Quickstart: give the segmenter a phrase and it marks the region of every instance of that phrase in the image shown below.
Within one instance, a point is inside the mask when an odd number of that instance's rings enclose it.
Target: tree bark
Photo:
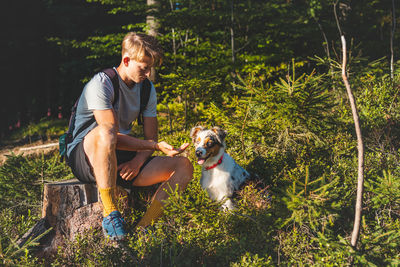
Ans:
[[[148,31],[147,33],[152,36],[157,36],[158,34],[158,29],[159,25],[157,21],[155,16],[152,14],[155,10],[156,12],[155,4],[156,6],[157,2],[156,0],[147,0],[147,6],[149,7],[148,11],[149,13],[146,17],[146,22],[148,27]]]
[[[171,30],[172,34],[172,42],[174,58],[174,69],[176,69],[177,65],[176,66],[176,61],[177,49],[176,44],[175,29],[173,26]],[[175,11],[174,10],[174,5],[171,0],[170,0],[170,4],[171,12]]]
[[[158,23],[156,18],[152,13],[156,11],[155,5],[157,4],[157,0],[147,0],[147,4],[149,8],[148,10],[149,14],[146,17],[146,23],[148,27],[148,31],[147,34],[156,37],[158,34],[159,23]],[[156,80],[156,71],[154,67],[152,67],[151,72],[149,79],[153,82],[157,81]]]
[[[75,240],[76,236],[84,233],[90,229],[101,229],[101,224],[103,217],[102,212],[103,208],[96,185],[94,184],[83,184],[75,178],[70,180],[45,184],[43,196],[42,215],[42,219],[23,236],[17,243],[20,247],[28,241],[33,239],[51,228],[53,229],[40,240],[40,245],[37,249],[36,254],[39,257],[48,257],[53,255],[59,247],[64,245],[66,240],[71,241]],[[126,211],[128,206],[127,192],[117,186],[117,198],[123,200],[119,203],[121,211]]]
[[[234,65],[235,61],[235,47],[234,30],[233,28],[234,24],[234,0],[231,0],[231,25],[230,29],[231,41],[232,59],[232,62]]]

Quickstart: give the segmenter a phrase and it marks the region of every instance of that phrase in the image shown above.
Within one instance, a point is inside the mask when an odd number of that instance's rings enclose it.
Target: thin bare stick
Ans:
[[[320,30],[324,40],[326,44],[326,45],[323,46],[327,56],[330,61],[330,55],[329,42],[325,33],[322,26],[318,20],[315,16],[312,16],[314,20],[318,26]],[[330,67],[331,69],[331,66]]]
[[[355,217],[352,235],[351,242],[352,247],[356,247],[359,235],[361,222],[362,210],[363,189],[364,177],[364,149],[361,130],[359,122],[359,118],[355,101],[354,97],[351,90],[350,85],[347,78],[346,71],[346,63],[347,59],[346,54],[346,41],[343,35],[341,37],[343,54],[342,77],[344,83],[346,88],[350,103],[352,111],[355,127],[357,137],[358,151],[358,168],[357,191],[356,204],[355,213]]]
[[[245,160],[247,160],[245,149],[244,142],[244,132],[246,124],[247,118],[249,114],[250,109],[250,105],[251,97],[250,100],[248,104],[245,116],[242,127],[241,133],[241,137],[242,149]]]
[[[390,43],[391,57],[390,65],[391,71],[391,78],[393,81],[394,77],[394,50],[393,48],[394,38],[396,27],[396,23],[395,8],[395,4],[394,0],[392,0],[392,24],[391,39]]]
[[[336,20],[339,31],[341,35],[342,51],[342,77],[349,99],[351,107],[355,128],[357,137],[358,151],[358,169],[357,190],[354,225],[351,239],[351,244],[353,248],[356,248],[357,243],[359,235],[361,222],[362,212],[363,186],[364,182],[364,147],[362,137],[361,128],[359,122],[359,118],[355,101],[346,73],[347,56],[346,41],[344,36],[341,31],[339,21],[336,12],[337,1],[334,5],[335,15]]]
[[[20,148],[20,151],[26,151],[30,150],[43,149],[53,147],[55,147],[59,145],[59,143],[51,143],[49,144],[41,145],[30,147],[28,147]]]

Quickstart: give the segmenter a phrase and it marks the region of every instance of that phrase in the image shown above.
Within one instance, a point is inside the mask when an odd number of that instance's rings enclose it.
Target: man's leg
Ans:
[[[85,153],[92,168],[93,172],[104,208],[103,213],[103,229],[110,238],[118,240],[123,238],[126,233],[123,227],[123,220],[117,208],[117,202],[115,198],[116,188],[116,174],[117,164],[115,151],[117,138],[116,129],[111,125],[103,124],[98,126],[88,133],[84,140],[84,147]]]
[[[162,184],[157,190],[150,206],[137,226],[140,227],[147,227],[152,221],[156,221],[162,214],[162,201],[167,199],[170,196],[167,194],[174,190],[178,186],[178,191],[183,191],[187,186],[193,176],[193,164],[185,157],[157,157],[150,161],[143,169],[134,181],[133,186],[147,186],[156,184],[161,182]]]
[[[117,137],[115,129],[110,125],[99,125],[87,134],[84,140],[84,149],[88,159],[92,167],[94,175],[95,176],[97,185],[101,188],[105,188],[112,187],[116,185],[116,165],[117,165],[115,152]]]

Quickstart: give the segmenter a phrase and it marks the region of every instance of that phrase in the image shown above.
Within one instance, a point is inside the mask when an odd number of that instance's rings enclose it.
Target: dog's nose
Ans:
[[[202,155],[202,151],[200,150],[196,150],[195,153],[197,157],[201,157]]]

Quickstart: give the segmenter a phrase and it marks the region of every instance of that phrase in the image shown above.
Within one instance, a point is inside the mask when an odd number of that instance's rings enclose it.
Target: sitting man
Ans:
[[[84,183],[96,183],[100,194],[104,209],[102,226],[104,234],[113,240],[123,240],[127,233],[124,227],[124,221],[117,207],[116,184],[127,188],[134,186],[148,186],[163,183],[158,189],[149,208],[139,222],[137,227],[145,227],[162,215],[162,200],[168,199],[168,192],[178,186],[179,190],[184,190],[193,176],[193,166],[187,158],[182,156],[174,157],[186,149],[189,144],[183,144],[178,150],[165,142],[158,142],[158,124],[156,114],[156,92],[152,83],[148,104],[143,112],[143,125],[144,139],[135,138],[130,135],[132,124],[138,117],[140,106],[140,88],[144,80],[150,76],[151,68],[160,65],[162,60],[162,50],[156,39],[148,35],[130,32],[126,35],[122,43],[122,59],[119,66],[113,69],[118,76],[120,90],[117,97],[110,77],[103,72],[98,73],[87,83],[82,92],[77,108],[73,141],[69,144],[67,154],[67,162],[75,176]],[[151,156],[155,150],[161,151],[168,156]],[[114,98],[118,99],[113,105]]]

